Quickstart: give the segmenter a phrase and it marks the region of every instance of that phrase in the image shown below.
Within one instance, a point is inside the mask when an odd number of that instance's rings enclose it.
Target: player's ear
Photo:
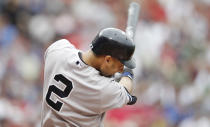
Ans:
[[[106,55],[105,57],[105,61],[106,63],[110,63],[110,62],[112,58],[110,55]]]

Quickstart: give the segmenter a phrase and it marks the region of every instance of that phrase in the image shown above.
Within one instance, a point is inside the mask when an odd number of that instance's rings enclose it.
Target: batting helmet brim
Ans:
[[[135,59],[133,58],[127,61],[122,61],[123,64],[127,67],[131,69],[134,69],[136,66]]]

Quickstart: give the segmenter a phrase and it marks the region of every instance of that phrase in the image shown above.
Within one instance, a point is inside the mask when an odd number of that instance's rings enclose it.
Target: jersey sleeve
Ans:
[[[117,108],[121,107],[129,103],[130,101],[130,95],[122,85],[117,82],[113,80],[111,80],[108,78],[107,78],[101,82],[101,83],[105,84],[102,86],[104,86],[102,90],[101,88],[100,95],[100,111],[101,113],[106,111],[110,109]]]

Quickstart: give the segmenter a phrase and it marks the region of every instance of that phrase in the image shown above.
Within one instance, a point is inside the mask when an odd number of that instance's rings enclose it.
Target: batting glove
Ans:
[[[134,75],[133,70],[126,67],[125,68],[121,76],[122,77],[129,77],[132,81],[134,77]]]

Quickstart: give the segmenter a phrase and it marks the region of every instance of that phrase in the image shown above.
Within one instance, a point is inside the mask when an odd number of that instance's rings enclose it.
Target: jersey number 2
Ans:
[[[66,85],[65,89],[63,91],[54,85],[51,85],[48,90],[46,97],[46,101],[51,107],[57,111],[61,111],[60,110],[63,104],[62,102],[58,101],[56,103],[51,100],[50,97],[52,93],[52,92],[61,98],[63,98],[67,97],[70,93],[73,87],[72,84],[72,82],[66,78],[61,74],[56,74],[58,75],[55,75],[54,79],[58,82],[60,81],[61,82],[65,85]]]

